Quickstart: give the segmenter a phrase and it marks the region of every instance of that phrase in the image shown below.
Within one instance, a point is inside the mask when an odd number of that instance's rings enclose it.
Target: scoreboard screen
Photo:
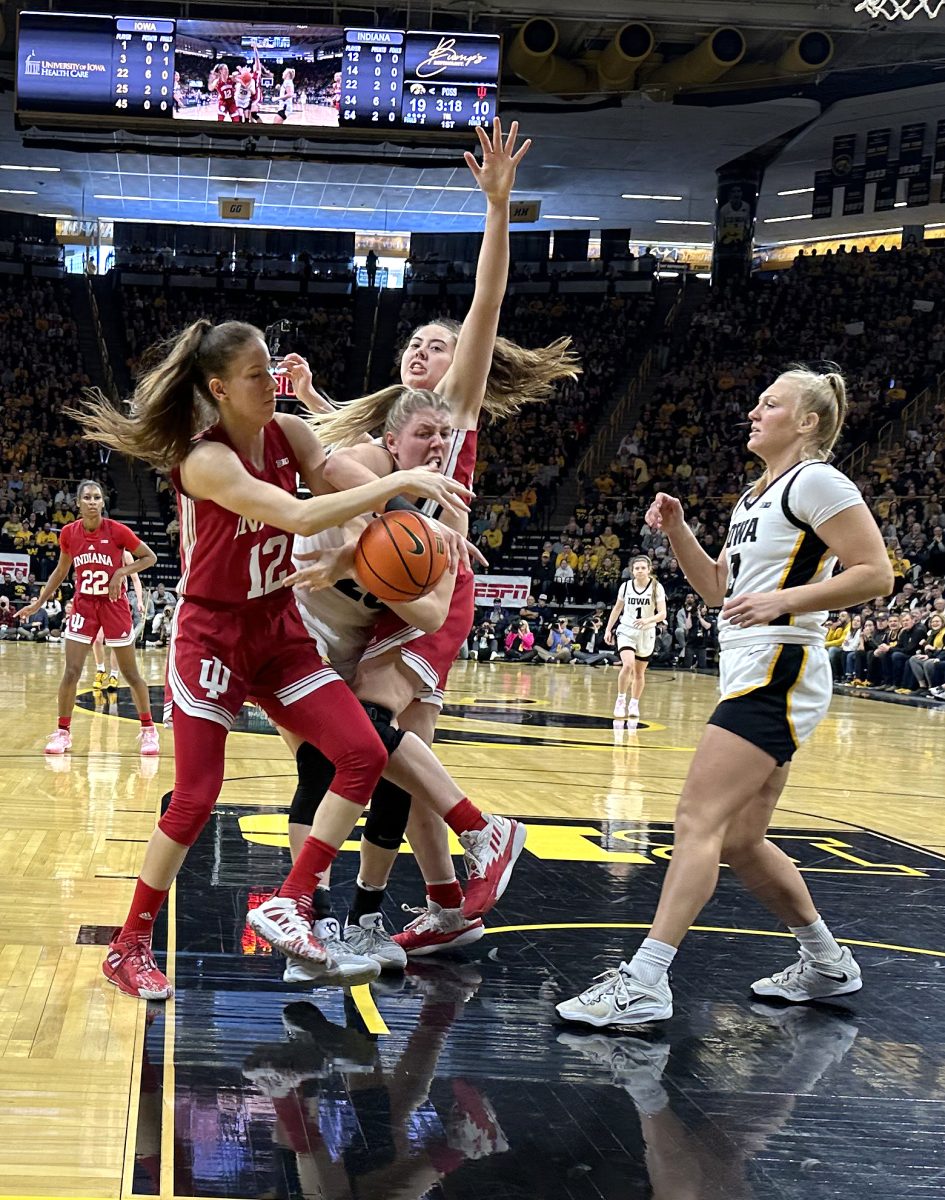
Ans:
[[[17,93],[19,109],[45,113],[77,111],[91,115],[170,116],[172,106],[175,21],[167,19],[96,16],[63,16],[47,13],[21,13],[17,55]]]
[[[22,119],[46,117],[75,124],[86,118],[104,118],[113,126],[146,122],[158,133],[158,122],[191,121],[222,127],[258,125],[299,129],[455,132],[490,123],[496,112],[500,57],[500,37],[468,33],[364,29],[324,26],[75,14],[20,12],[17,49],[17,115]]]

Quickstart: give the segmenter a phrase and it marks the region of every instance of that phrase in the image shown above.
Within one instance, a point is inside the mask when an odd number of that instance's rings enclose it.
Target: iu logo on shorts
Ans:
[[[227,690],[231,674],[230,670],[216,657],[208,659],[201,659],[201,669],[198,681],[212,701],[216,699]]]
[[[85,617],[78,613],[72,613],[68,619],[68,626],[72,633],[76,633],[80,632],[85,623]]]

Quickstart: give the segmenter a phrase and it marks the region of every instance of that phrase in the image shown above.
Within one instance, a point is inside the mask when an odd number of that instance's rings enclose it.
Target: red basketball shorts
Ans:
[[[419,677],[418,700],[443,707],[443,693],[451,666],[471,630],[474,619],[474,576],[469,571],[459,571],[447,617],[440,629],[430,635],[406,624],[392,612],[385,612],[376,622],[373,636],[362,657],[363,662],[399,648],[403,663]]]
[[[134,632],[131,610],[126,595],[114,601],[104,597],[92,597],[77,593],[73,600],[73,611],[64,624],[64,639],[92,645],[101,628],[105,644],[111,647],[118,647],[133,644]]]

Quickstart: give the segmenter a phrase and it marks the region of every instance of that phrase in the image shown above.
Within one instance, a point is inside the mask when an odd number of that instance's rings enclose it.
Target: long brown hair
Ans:
[[[564,378],[575,379],[582,371],[579,359],[571,348],[572,338],[560,337],[544,347],[528,349],[509,339],[496,336],[482,407],[492,421],[513,414],[526,404],[544,401],[551,395],[555,383]],[[427,325],[434,324],[446,329],[457,342],[463,323],[451,318],[436,318],[414,329],[399,350],[398,361],[412,338]]]
[[[806,456],[829,462],[833,456],[832,451],[842,429],[848,407],[845,381],[836,363],[826,364],[832,369],[820,374],[802,363],[791,364],[775,381],[790,380],[798,387],[798,417],[813,412],[819,417],[811,439],[805,446]],[[767,468],[751,488],[751,495],[758,496],[770,482]]]
[[[494,420],[511,415],[527,404],[542,402],[552,394],[556,382],[563,379],[576,379],[582,370],[576,354],[571,349],[571,339],[565,336],[537,350],[529,350],[506,338],[496,337],[482,408]],[[338,447],[353,445],[366,435],[374,434],[384,429],[389,410],[409,388],[399,383],[341,405],[335,413],[316,414],[311,420],[324,444]],[[456,341],[462,328],[461,323],[449,318],[426,322],[445,328]],[[414,329],[400,350],[398,360],[415,333]]]
[[[112,405],[99,389],[86,389],[80,402],[64,411],[83,428],[83,436],[165,471],[177,466],[186,457],[195,435],[214,422],[219,410],[208,384],[214,377],[225,378],[232,356],[253,340],[265,341],[261,330],[245,322],[230,321],[217,325],[204,318],[193,323],[176,335],[152,348],[146,355],[147,369],[140,375],[128,405],[128,416]]]

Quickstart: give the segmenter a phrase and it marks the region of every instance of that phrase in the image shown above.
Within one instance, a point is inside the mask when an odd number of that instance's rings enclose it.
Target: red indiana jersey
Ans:
[[[123,550],[134,551],[141,543],[139,538],[129,527],[115,520],[104,518],[98,528],[90,533],[79,519],[63,527],[59,537],[60,549],[73,559],[76,596],[106,597],[112,576],[123,564]]]
[[[471,489],[474,476],[477,456],[478,431],[474,429],[453,429],[442,470],[443,475],[456,481]],[[427,500],[420,505],[420,511],[436,520],[442,516],[442,507],[432,500]]]
[[[234,105],[235,93],[235,86],[232,78],[226,80],[218,79],[214,88],[218,97],[219,104],[224,107],[228,107]]]
[[[281,587],[282,581],[292,570],[293,535],[271,525],[241,517],[211,500],[193,499],[184,490],[178,468],[170,475],[178,494],[182,572],[177,592],[187,598],[224,606],[240,606],[277,592],[291,599],[291,591]],[[280,488],[294,496],[297,488],[298,463],[290,443],[277,421],[273,419],[264,428],[264,466],[261,471],[241,457],[244,468],[256,478]],[[218,425],[202,433],[199,440],[219,442],[234,449],[222,428]]]

